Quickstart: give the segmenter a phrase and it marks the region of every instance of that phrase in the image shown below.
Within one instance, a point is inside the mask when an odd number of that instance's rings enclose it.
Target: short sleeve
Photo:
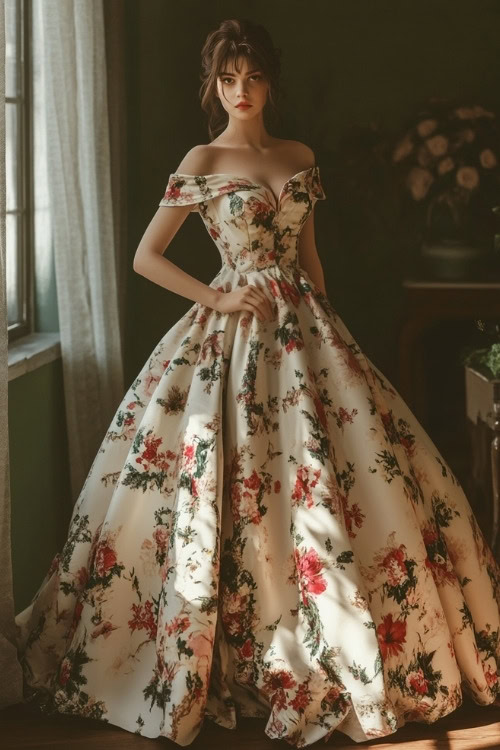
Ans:
[[[190,175],[178,173],[172,173],[169,177],[164,196],[158,206],[172,206],[193,205],[192,211],[198,211],[200,204],[218,197],[224,194],[233,192],[237,190],[250,190],[259,186],[246,179],[222,173],[203,175]]]
[[[208,187],[206,177],[197,175],[182,175],[178,173],[172,173],[169,177],[164,195],[158,206],[177,206],[192,205],[191,211],[198,211],[200,203],[212,197],[210,188]]]
[[[323,188],[321,181],[319,167],[317,164],[313,169],[311,174],[310,189],[311,194],[315,199],[319,200],[326,199],[326,195]]]

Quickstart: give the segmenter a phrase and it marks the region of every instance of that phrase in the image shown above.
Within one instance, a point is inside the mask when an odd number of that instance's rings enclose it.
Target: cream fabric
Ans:
[[[195,740],[206,718],[226,728],[239,728],[242,715],[266,718],[265,735],[302,748],[339,731],[359,742],[391,734],[408,721],[434,722],[458,708],[466,692],[479,705],[500,704],[500,568],[478,526],[467,497],[443,456],[388,378],[366,357],[333,305],[300,265],[298,233],[317,201],[325,198],[317,165],[287,179],[278,194],[244,176],[171,174],[161,205],[164,212],[182,204],[195,207],[221,255],[222,267],[209,286],[228,292],[253,283],[269,298],[273,314],[262,320],[251,310],[224,312],[196,303],[162,336],[120,402],[73,511],[66,542],[56,554],[30,605],[16,616],[17,636],[29,694],[44,710],[99,719],[145,737],[165,737],[183,747]]]

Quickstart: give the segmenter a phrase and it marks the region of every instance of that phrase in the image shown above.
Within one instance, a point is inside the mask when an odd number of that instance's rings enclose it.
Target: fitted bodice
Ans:
[[[277,202],[273,193],[267,188],[246,178],[224,173],[197,175],[174,173],[170,175],[164,196],[158,205],[165,206],[193,205],[192,211],[199,211],[208,232],[218,248],[224,265],[243,273],[278,265],[283,268],[296,265],[298,254],[298,238],[302,227],[309,215],[316,200],[326,198],[321,184],[318,165],[314,166],[296,173],[283,184]]]

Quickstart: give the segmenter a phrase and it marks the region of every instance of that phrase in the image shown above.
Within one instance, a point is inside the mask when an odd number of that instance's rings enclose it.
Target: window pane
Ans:
[[[34,211],[34,284],[37,330],[55,331],[60,329],[57,305],[57,291],[55,273],[53,241],[53,229],[49,197],[47,145],[47,138],[44,111],[45,94],[44,57],[42,53],[43,31],[42,16],[44,0],[33,0],[32,31],[32,65],[33,87],[32,112],[33,124],[33,189]]]
[[[9,103],[5,103],[6,121],[6,207],[8,211],[19,208],[18,195],[18,188],[20,176],[19,171],[19,115],[18,117],[19,107],[17,103]]]
[[[18,64],[16,58],[17,51],[16,50],[17,43],[16,14],[19,13],[18,2],[15,0],[5,0],[5,38],[6,46],[5,69],[5,95],[8,97],[15,97],[18,93],[17,78],[18,80]]]
[[[6,276],[8,321],[9,325],[22,321],[22,312],[20,300],[22,300],[22,293],[21,282],[23,269],[20,266],[19,222],[20,218],[19,214],[7,214],[6,219]]]
[[[27,249],[24,243],[26,214],[25,197],[25,160],[23,136],[24,100],[24,49],[23,45],[25,0],[5,0],[5,34],[6,38],[5,61],[6,68],[5,73],[5,140],[6,196],[6,254],[7,302],[9,333],[27,332],[28,316],[26,290],[29,285],[26,273],[29,266],[26,256]]]

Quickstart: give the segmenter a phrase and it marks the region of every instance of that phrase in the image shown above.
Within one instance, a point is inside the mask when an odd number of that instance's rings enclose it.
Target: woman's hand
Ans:
[[[276,316],[271,302],[263,290],[254,284],[249,284],[226,293],[221,292],[216,304],[215,309],[220,312],[227,313],[248,310],[254,313],[262,321],[271,320]]]

